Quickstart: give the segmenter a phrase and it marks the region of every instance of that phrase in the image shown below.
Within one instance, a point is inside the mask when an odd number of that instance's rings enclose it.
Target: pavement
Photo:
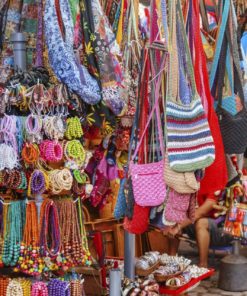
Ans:
[[[218,282],[219,270],[220,262],[223,257],[227,255],[227,253],[221,251],[214,254],[210,251],[209,258],[209,266],[216,270],[215,274],[210,278],[202,281],[199,286],[195,288],[191,291],[184,295],[193,296],[202,296],[200,295],[207,296],[205,295],[212,296],[217,296],[221,295],[228,296],[247,296],[247,291],[241,292],[231,292],[218,289]],[[182,242],[180,245],[179,255],[183,255],[186,257],[191,259],[194,264],[198,263],[198,252],[196,248],[191,246],[186,242]],[[247,247],[243,247],[240,251],[241,255],[247,256]],[[247,274],[246,277],[247,280]]]

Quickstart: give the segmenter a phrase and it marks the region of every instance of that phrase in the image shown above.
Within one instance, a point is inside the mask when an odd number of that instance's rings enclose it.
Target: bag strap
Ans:
[[[227,23],[228,18],[230,9],[230,0],[226,0],[228,1],[224,1],[223,11],[221,21],[220,29],[218,35],[216,46],[215,54],[213,62],[211,69],[210,76],[210,88],[212,89],[216,75],[216,72],[218,67],[220,55],[220,53],[222,46],[224,35],[226,29]]]
[[[160,95],[159,93],[161,82],[162,73],[165,65],[166,59],[166,55],[164,55],[163,60],[161,64],[161,72],[157,75],[158,77],[157,81],[155,85],[155,101],[151,111],[148,118],[147,122],[145,126],[142,134],[136,148],[132,157],[132,161],[134,161],[136,157],[143,140],[150,123],[153,116],[154,112],[158,106]],[[163,159],[164,157],[164,144],[162,130],[161,126],[158,123],[158,129],[160,146],[162,155]],[[153,78],[154,79],[157,77]]]
[[[184,44],[186,56],[187,64],[187,70],[189,75],[188,75],[190,79],[192,94],[192,101],[196,99],[197,97],[197,93],[195,79],[193,66],[188,41],[186,33],[183,15],[180,1],[177,1],[177,8],[179,16],[178,21],[179,19],[180,28],[182,33]]]

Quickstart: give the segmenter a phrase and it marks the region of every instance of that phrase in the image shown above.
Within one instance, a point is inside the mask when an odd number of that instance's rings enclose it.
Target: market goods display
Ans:
[[[237,20],[246,8],[241,1],[215,1],[210,8],[203,1],[153,0],[146,7],[138,0],[82,0],[78,1],[64,0],[11,0],[0,3],[0,267],[25,276],[25,278],[0,278],[0,295],[82,295],[83,287],[80,277],[66,277],[73,268],[90,268],[96,260],[101,269],[102,285],[106,289],[105,248],[98,236],[89,235],[95,246],[93,253],[86,229],[87,215],[101,221],[100,231],[104,234],[104,221],[111,222],[111,229],[117,220],[127,232],[138,235],[148,231],[150,224],[164,232],[174,227],[180,230],[182,222],[195,223],[197,203],[208,198],[217,201],[217,206],[226,209],[218,215],[226,216],[224,231],[234,237],[247,239],[246,189],[243,180],[241,163],[233,163],[234,156],[241,158],[247,147],[246,76],[246,50],[238,40],[244,28],[238,28]],[[148,281],[144,280],[137,283],[127,282],[125,295],[158,295],[158,282],[172,289],[185,286],[192,281],[209,274],[210,270],[199,269],[186,259],[148,251],[136,261],[136,274],[141,277],[152,276]],[[90,225],[89,229],[95,231],[95,226]],[[32,284],[27,278],[33,277]]]

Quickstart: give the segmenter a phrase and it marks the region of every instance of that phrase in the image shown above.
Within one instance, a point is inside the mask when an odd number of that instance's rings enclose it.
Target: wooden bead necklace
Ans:
[[[72,199],[68,199],[70,200],[62,201],[58,202],[59,214],[59,218],[61,230],[62,244],[62,248],[64,255],[68,262],[70,266],[75,266],[83,264],[86,264],[87,260],[88,260],[86,252],[83,250],[80,232],[77,210],[76,206]]]
[[[58,269],[58,266],[55,266],[55,262],[57,258],[60,254],[61,246],[61,240],[59,222],[58,210],[54,202],[49,199],[45,199],[41,205],[40,220],[40,252],[42,257],[44,257],[44,261],[46,265],[46,268],[44,268],[44,271],[48,271],[48,269]],[[53,260],[53,262],[50,261]]]
[[[83,295],[83,285],[80,280],[73,280],[70,282],[71,296],[79,296]]]
[[[6,295],[7,289],[9,282],[10,281],[8,277],[0,277],[0,296],[4,296]]]

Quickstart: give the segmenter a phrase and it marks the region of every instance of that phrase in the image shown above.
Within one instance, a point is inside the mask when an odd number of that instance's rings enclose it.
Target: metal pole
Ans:
[[[15,70],[21,69],[22,71],[26,71],[27,62],[26,61],[26,41],[27,43],[26,37],[23,33],[17,32],[16,32],[12,34],[10,38],[10,42],[13,44],[14,60],[14,64]]]
[[[125,231],[124,234],[124,273],[125,277],[130,278],[128,279],[134,280],[135,278],[135,235]]]
[[[110,296],[121,296],[121,274],[120,269],[114,269],[110,270]]]

